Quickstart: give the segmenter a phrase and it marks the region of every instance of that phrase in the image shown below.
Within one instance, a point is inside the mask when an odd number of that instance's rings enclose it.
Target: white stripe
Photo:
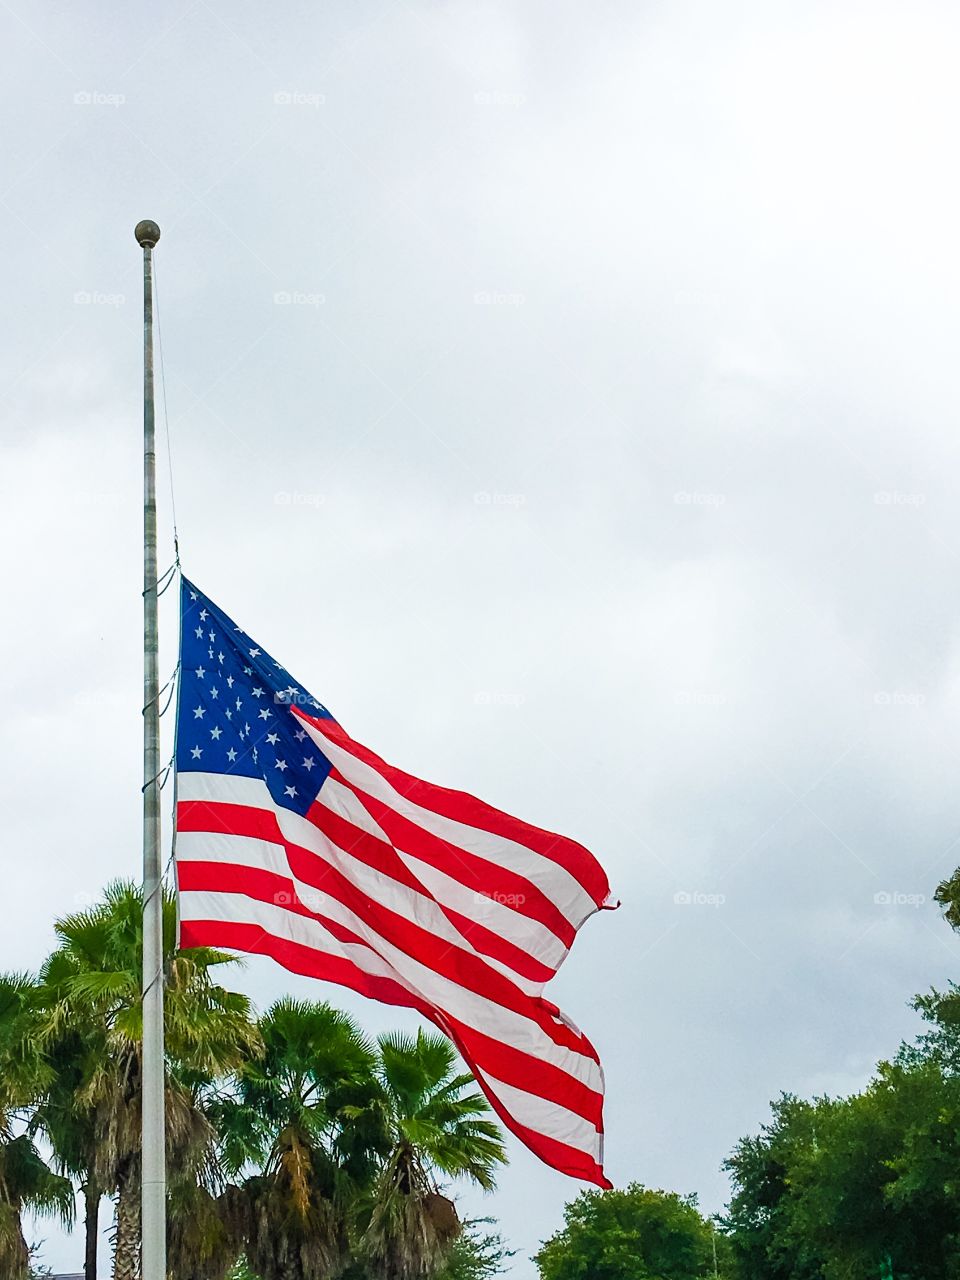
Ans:
[[[599,1094],[604,1090],[599,1065],[591,1058],[555,1043],[535,1021],[493,1002],[447,978],[401,952],[331,896],[306,887],[322,904],[322,913],[366,940],[367,946],[337,943],[340,953],[350,952],[349,959],[364,971],[390,977],[427,1002],[471,1028],[542,1061],[550,1062]],[[268,932],[316,949],[325,949],[329,934],[321,922],[286,911],[281,907],[239,894],[186,891],[180,893],[180,916],[184,921],[215,919],[254,924]]]
[[[514,871],[536,885],[576,929],[596,910],[596,904],[579,882],[561,865],[506,837],[444,817],[409,800],[394,788],[381,774],[324,734],[322,728],[303,719],[302,725],[312,739],[349,783],[381,801],[399,814],[452,845]]]
[[[473,892],[451,877],[398,850],[401,857],[429,894],[443,905],[485,925],[542,963],[555,970],[566,956],[566,948],[545,925],[490,899],[478,900]],[[291,842],[326,856],[326,848],[317,842],[326,839],[314,824],[292,811],[276,804],[262,779],[236,775],[183,772],[178,775],[178,800],[185,801],[232,804],[269,811],[275,815],[284,837]],[[358,828],[366,816],[365,830],[390,845],[390,841],[367,813],[353,791],[328,779],[319,793],[318,800]],[[509,966],[501,962],[489,961],[529,991],[542,989],[542,985],[516,974]],[[458,933],[459,945],[473,949]],[[447,929],[452,927],[442,913],[438,913]],[[418,921],[422,908],[414,903]],[[185,834],[178,834],[178,845]],[[432,921],[423,927],[434,928]]]

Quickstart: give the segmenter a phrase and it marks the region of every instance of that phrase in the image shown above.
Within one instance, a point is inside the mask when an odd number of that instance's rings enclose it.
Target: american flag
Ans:
[[[181,653],[176,744],[176,855],[181,946],[211,946],[270,956],[291,971],[343,985],[378,1001],[417,1010],[453,1040],[502,1122],[547,1164],[575,1177],[609,1187],[602,1168],[603,1069],[590,1042],[541,992],[563,961],[581,924],[599,908],[614,906],[605,873],[591,854],[576,842],[531,826],[464,793],[425,783],[392,767],[352,739],[322,704],[185,577],[181,582]]]

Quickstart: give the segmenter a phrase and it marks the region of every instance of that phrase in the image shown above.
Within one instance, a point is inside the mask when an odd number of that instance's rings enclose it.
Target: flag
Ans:
[[[208,946],[268,955],[293,972],[341,984],[378,1001],[419,1011],[454,1042],[501,1121],[545,1163],[573,1176],[608,1187],[603,1171],[603,1073],[590,1040],[542,994],[584,921],[599,908],[614,906],[604,871],[583,846],[514,818],[462,792],[433,785],[401,772],[353,740],[325,707],[186,578],[181,580],[181,639],[176,746],[176,861],[181,946]]]

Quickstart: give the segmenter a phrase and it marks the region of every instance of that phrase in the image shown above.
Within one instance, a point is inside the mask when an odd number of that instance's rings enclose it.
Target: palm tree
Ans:
[[[73,1191],[70,1181],[54,1173],[40,1156],[26,1128],[32,1110],[50,1083],[51,1075],[36,1036],[38,1011],[37,986],[29,976],[22,975],[0,975],[0,1274],[13,1280],[28,1276],[30,1256],[23,1234],[21,1222],[24,1209],[57,1216],[66,1226],[71,1223],[74,1211]]]
[[[32,1135],[43,1133],[49,1142],[57,1171],[79,1185],[83,1195],[85,1231],[84,1280],[97,1280],[99,1209],[102,1192],[94,1173],[97,1148],[96,1116],[90,1105],[82,1105],[78,1096],[91,1060],[91,1048],[96,1049],[96,1038],[84,1033],[83,1025],[76,1023],[52,1040],[46,1039],[46,1060],[50,1073],[49,1082],[30,1120],[29,1131]]]
[[[453,1203],[439,1192],[436,1177],[467,1178],[488,1191],[495,1185],[495,1168],[506,1160],[501,1132],[484,1097],[475,1090],[467,1092],[474,1083],[472,1075],[457,1072],[457,1054],[445,1036],[421,1031],[414,1037],[398,1033],[379,1038],[378,1072],[390,1148],[377,1179],[368,1222],[360,1243],[377,1276],[385,1280],[423,1280],[439,1271],[461,1229]]]
[[[262,1280],[324,1280],[340,1274],[350,1252],[350,1226],[359,1193],[373,1184],[379,1161],[388,1149],[379,1084],[374,1074],[375,1052],[350,1017],[326,1004],[284,999],[274,1004],[258,1022],[264,1048],[263,1057],[247,1063],[237,1077],[235,1095],[222,1099],[215,1115],[221,1131],[223,1165],[233,1177],[247,1176],[220,1199],[230,1220],[242,1219],[243,1248],[251,1270]]]
[[[114,1280],[136,1280],[139,1259],[140,1121],[142,1050],[141,981],[142,901],[139,889],[127,882],[115,882],[106,889],[104,902],[56,922],[59,947],[46,961],[41,974],[46,996],[45,1041],[56,1046],[71,1028],[79,1028],[85,1045],[83,1069],[73,1093],[80,1115],[91,1115],[96,1137],[95,1157],[86,1172],[87,1180],[115,1197]],[[187,1180],[204,1178],[216,1135],[200,1101],[203,1089],[235,1069],[260,1049],[247,998],[216,985],[210,973],[215,966],[235,961],[231,955],[208,949],[175,950],[176,922],[173,896],[164,894],[167,1162],[174,1184],[178,1177]]]

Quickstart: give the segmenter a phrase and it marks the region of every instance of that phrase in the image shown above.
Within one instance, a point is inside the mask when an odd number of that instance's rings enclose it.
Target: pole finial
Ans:
[[[159,226],[153,220],[142,220],[136,226],[134,232],[137,242],[144,248],[153,248],[157,243],[161,234]]]

